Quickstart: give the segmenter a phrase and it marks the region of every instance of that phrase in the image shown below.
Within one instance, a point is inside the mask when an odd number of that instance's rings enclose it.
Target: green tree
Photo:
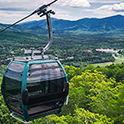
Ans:
[[[116,114],[115,118],[113,119],[115,119],[115,123],[117,124],[121,123],[119,124],[123,124],[124,122],[124,84],[120,84],[122,85],[118,86],[119,91],[118,94],[118,98],[116,104],[115,103],[116,109],[115,110]]]
[[[81,72],[82,72],[80,68],[77,68],[73,66],[65,66],[65,69],[67,73],[69,81],[72,77],[73,77],[77,75],[81,74]]]
[[[48,116],[40,120],[40,124],[42,121],[42,124],[113,124],[113,121],[109,118],[108,118],[105,116],[93,113],[85,110],[81,108],[76,108],[75,111],[76,112],[72,115],[67,115],[63,116],[63,115],[59,117],[59,116],[54,115]],[[35,121],[34,124],[38,124],[38,121]]]

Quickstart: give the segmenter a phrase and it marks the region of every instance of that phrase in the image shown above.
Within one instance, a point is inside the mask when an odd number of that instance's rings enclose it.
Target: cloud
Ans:
[[[20,11],[21,9],[22,11],[25,10],[32,11],[39,7],[40,6],[44,4],[47,4],[51,2],[52,1],[54,0],[44,0],[46,1],[42,0],[0,0],[0,10],[9,10],[10,8],[10,12],[12,10]],[[58,6],[61,7],[66,7],[64,6],[69,7],[82,7],[80,8],[86,7],[90,7],[90,2],[89,4],[88,0],[65,0],[67,1],[63,0],[59,0],[54,4],[52,5],[54,9],[55,8]]]
[[[50,9],[54,10],[56,13],[57,14],[53,17],[56,18],[67,19],[72,20],[76,20],[82,18],[88,18],[95,17],[100,18],[113,15],[120,14],[124,15],[124,0],[58,0],[55,4],[50,7]],[[53,0],[0,0],[0,22],[3,23],[12,23],[31,13],[33,11],[40,6],[44,4],[46,4],[52,1]],[[35,15],[34,16],[28,19],[28,21],[31,20],[36,19],[34,20],[42,19]],[[25,21],[27,21],[26,19]]]
[[[52,1],[52,0],[21,0],[0,0],[0,22],[5,23],[12,23],[16,21],[22,17],[29,14],[33,11],[40,6],[44,4],[46,4]],[[88,0],[58,0],[55,4],[50,7],[54,10],[55,10],[56,13],[55,18],[72,19],[77,19],[81,18],[80,15],[80,10],[83,10],[85,8],[90,7],[90,2],[89,4]],[[77,15],[77,11],[79,11],[78,13]],[[31,16],[30,21],[32,18]],[[36,14],[35,16],[37,17]],[[81,9],[78,9],[79,8]]]
[[[25,9],[21,8],[17,8],[13,7],[15,8],[9,7],[11,8],[6,8],[0,7],[0,11],[28,11]]]
[[[114,4],[112,7],[113,12],[114,11],[116,11],[119,12],[117,11],[122,12],[120,11],[124,12],[124,3],[119,3],[121,4]]]
[[[101,17],[111,16],[121,14],[119,15],[124,15],[124,3],[120,3],[116,4],[104,5],[96,9],[96,15],[100,15],[101,12]]]
[[[108,4],[113,4],[119,2],[117,3],[122,2],[124,1],[124,0],[89,0],[90,3],[95,3]]]
[[[119,3],[119,4],[105,5],[104,5],[97,9],[97,10],[110,11],[124,11],[124,3]]]
[[[7,24],[13,23],[26,16],[28,15],[24,13],[26,12],[19,12],[13,13],[12,11],[6,12],[3,11],[3,13],[0,12],[0,22],[3,23],[9,23]],[[31,17],[25,20],[26,21],[37,20],[40,18],[36,15],[35,15]],[[2,18],[1,19],[1,17],[2,17]]]
[[[60,0],[59,4],[60,2],[60,5],[66,6],[77,7],[90,7],[90,4],[88,0],[67,0],[63,2],[63,0]]]

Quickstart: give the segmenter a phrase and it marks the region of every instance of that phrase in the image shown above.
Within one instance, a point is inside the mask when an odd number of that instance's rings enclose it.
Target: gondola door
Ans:
[[[60,68],[58,63],[54,62],[55,63],[48,63],[36,64],[32,64],[29,66],[28,79],[27,83],[28,97],[28,112],[29,116],[35,116],[40,113],[43,113],[54,110],[58,110],[62,107],[63,103],[63,94],[62,96],[64,85],[64,79],[63,77],[64,75]]]

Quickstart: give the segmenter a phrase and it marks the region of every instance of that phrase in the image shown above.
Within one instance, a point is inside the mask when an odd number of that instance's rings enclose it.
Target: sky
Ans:
[[[121,14],[119,15],[124,15],[124,0],[58,0],[58,2],[57,2],[48,9],[52,9],[53,10],[57,13],[52,17],[56,18],[70,20],[77,20],[83,18],[102,18],[106,17]],[[0,0],[0,23],[7,23],[9,24],[14,22],[29,14],[37,8],[42,5],[48,3],[52,1],[53,0]],[[26,21],[37,20],[42,19],[37,16],[39,15],[35,15],[30,18],[24,21]]]

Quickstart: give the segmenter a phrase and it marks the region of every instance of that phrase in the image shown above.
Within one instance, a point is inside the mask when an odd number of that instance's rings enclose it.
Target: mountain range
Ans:
[[[100,18],[85,18],[78,20],[74,21],[59,19],[52,18],[53,30],[56,32],[65,32],[86,31],[96,32],[101,31],[116,31],[120,30],[118,31],[124,30],[124,16],[120,15],[115,15],[117,16],[113,16],[99,19]],[[31,32],[38,32],[42,33],[46,32],[43,30],[46,29],[46,20],[41,20],[37,21],[33,21],[22,23],[21,22],[20,24],[10,29],[13,30]],[[2,28],[2,29],[6,26],[8,26],[5,24],[0,24],[0,28]]]

